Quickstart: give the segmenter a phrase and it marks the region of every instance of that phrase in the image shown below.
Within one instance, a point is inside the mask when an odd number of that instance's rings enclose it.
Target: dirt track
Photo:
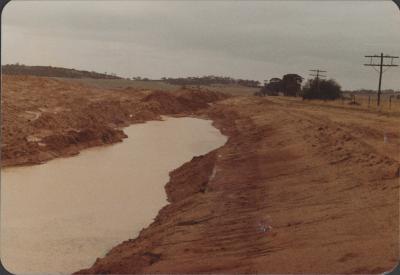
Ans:
[[[399,138],[398,117],[345,108],[321,106],[277,98],[235,97],[216,102],[207,108],[209,102],[222,98],[210,93],[206,103],[201,100],[202,95],[192,94],[186,102],[179,97],[160,93],[139,92],[134,97],[126,91],[117,90],[113,94],[117,98],[125,98],[133,105],[125,110],[134,110],[143,104],[151,104],[155,108],[146,107],[145,111],[153,110],[143,120],[157,118],[160,113],[188,114],[197,110],[195,116],[212,118],[217,126],[229,139],[226,145],[204,156],[195,158],[171,173],[171,180],[166,186],[170,204],[161,210],[154,223],[142,231],[139,237],[116,246],[103,259],[98,259],[92,267],[78,273],[198,273],[202,272],[279,273],[379,273],[393,268],[398,260],[399,216],[398,204],[399,200]],[[182,105],[198,101],[203,103],[186,109]],[[17,108],[9,102],[5,110]],[[88,109],[82,109],[82,117],[87,113]],[[163,107],[155,102],[163,102]],[[11,120],[5,120],[11,126]]]

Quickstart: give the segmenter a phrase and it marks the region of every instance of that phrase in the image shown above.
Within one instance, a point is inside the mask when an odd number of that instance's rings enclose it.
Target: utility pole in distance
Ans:
[[[381,88],[382,81],[382,77],[383,73],[391,67],[396,67],[399,65],[393,64],[394,60],[395,59],[399,58],[399,56],[395,56],[385,55],[382,53],[379,55],[375,55],[365,56],[366,58],[370,58],[370,63],[366,64],[363,65],[368,66],[370,66],[379,73],[379,77],[378,92],[377,106],[381,105],[380,104]],[[385,59],[391,59],[390,64],[388,63],[385,64]],[[374,62],[375,59],[375,62],[377,57],[379,61],[379,63]],[[385,70],[383,70],[383,67],[389,67]],[[374,67],[379,67],[379,72],[378,70]]]
[[[318,69],[314,69],[316,70],[309,70],[314,73],[310,74],[310,76],[314,76],[317,82],[317,89],[318,93],[320,92],[319,87],[319,79],[322,78],[326,77],[326,76],[319,73],[326,73],[327,71],[320,70]]]

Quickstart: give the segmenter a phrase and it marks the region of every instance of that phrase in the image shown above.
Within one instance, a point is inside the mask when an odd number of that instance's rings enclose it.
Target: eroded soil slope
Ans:
[[[310,106],[305,103],[292,103],[277,99],[270,100],[251,97],[235,97],[216,103],[209,109],[196,115],[212,118],[217,126],[229,139],[226,145],[204,156],[197,157],[171,173],[171,180],[165,187],[170,203],[160,211],[154,223],[142,231],[138,238],[126,241],[115,247],[103,259],[98,259],[92,267],[77,273],[200,273],[204,272],[247,273],[377,273],[392,269],[399,259],[398,246],[399,131],[397,118],[378,114],[345,109]]]
[[[60,156],[66,156],[76,154],[83,148],[112,143],[120,141],[126,136],[120,128],[131,123],[136,123],[160,118],[160,115],[173,114],[189,114],[197,109],[208,107],[208,103],[227,97],[217,93],[205,91],[181,90],[174,93],[169,93],[158,91],[141,91],[130,88],[124,89],[102,89],[71,82],[66,82],[49,78],[29,76],[13,76],[3,75],[1,107],[2,121],[2,141],[1,148],[2,166],[30,164],[39,163]]]

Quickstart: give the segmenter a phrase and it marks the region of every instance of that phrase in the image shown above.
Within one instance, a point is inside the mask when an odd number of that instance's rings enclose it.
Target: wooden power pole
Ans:
[[[318,93],[320,92],[319,87],[319,79],[322,78],[326,77],[326,76],[319,73],[326,73],[327,71],[320,70],[318,69],[314,69],[316,70],[311,70],[309,71],[313,72],[313,73],[309,75],[315,77],[317,84],[317,89]]]
[[[370,63],[366,64],[363,65],[368,66],[370,66],[379,73],[379,77],[378,92],[377,106],[381,105],[380,104],[381,90],[382,81],[382,77],[383,73],[391,67],[396,67],[399,65],[394,64],[394,59],[400,58],[398,57],[400,56],[395,56],[385,55],[382,53],[379,55],[375,55],[365,56],[366,58],[370,58]],[[385,59],[391,59],[390,63],[385,63]],[[385,70],[383,70],[383,67],[389,67]],[[379,67],[379,70],[378,70],[374,67]],[[378,61],[379,63],[376,62]]]

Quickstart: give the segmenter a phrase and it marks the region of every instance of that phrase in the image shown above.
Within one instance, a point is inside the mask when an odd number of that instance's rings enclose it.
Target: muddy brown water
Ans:
[[[169,172],[197,155],[201,155],[221,146],[226,142],[226,137],[211,125],[211,121],[192,118],[164,118],[164,121],[155,121],[133,125],[124,129],[128,137],[121,143],[99,148],[86,149],[78,156],[53,160],[45,164],[26,167],[5,168],[1,172],[1,260],[6,269],[13,273],[69,273],[90,266],[97,257],[101,257],[112,247],[125,240],[136,237],[141,229],[149,225],[163,206],[167,204],[164,186],[169,178]]]

